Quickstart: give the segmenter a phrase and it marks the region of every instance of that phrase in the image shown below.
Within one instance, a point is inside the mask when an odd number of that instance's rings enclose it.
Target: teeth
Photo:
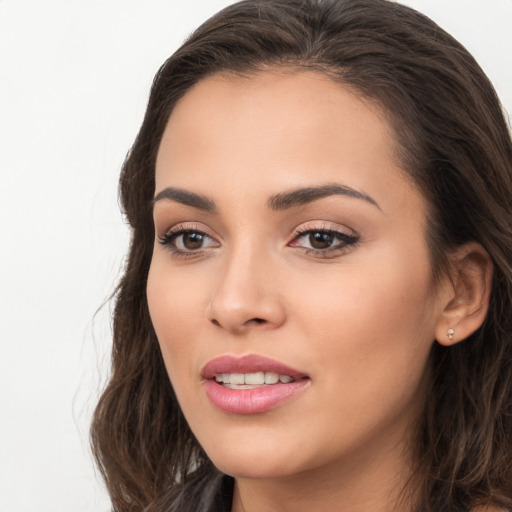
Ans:
[[[265,384],[276,384],[279,380],[279,375],[275,373],[270,373],[270,372],[265,374]]]
[[[294,381],[294,379],[287,375],[278,375],[277,373],[269,372],[255,372],[251,373],[245,373],[219,374],[215,376],[215,380],[219,383],[228,384],[232,387],[248,385],[253,386],[259,386],[276,384],[280,382],[286,384]]]
[[[245,384],[245,376],[244,374],[240,374],[234,373],[236,374],[230,374],[230,384],[241,385]]]
[[[265,382],[265,376],[264,372],[257,372],[255,373],[251,373],[245,374],[245,384],[259,385],[263,385]]]

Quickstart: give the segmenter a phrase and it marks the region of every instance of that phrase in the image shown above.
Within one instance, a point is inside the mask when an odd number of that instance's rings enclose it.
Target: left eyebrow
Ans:
[[[152,202],[154,206],[157,202],[165,199],[170,200],[208,212],[216,212],[216,205],[212,200],[206,197],[183,189],[171,187],[167,187],[158,193],[154,198]]]
[[[268,206],[273,210],[284,210],[298,206],[307,204],[320,199],[334,195],[340,195],[362,200],[366,201],[381,210],[377,202],[371,196],[347,186],[335,183],[331,183],[315,187],[296,188],[288,192],[280,193],[271,197],[268,201]]]

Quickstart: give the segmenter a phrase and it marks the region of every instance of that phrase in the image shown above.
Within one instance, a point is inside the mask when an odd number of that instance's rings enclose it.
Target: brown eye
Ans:
[[[205,235],[201,233],[197,232],[187,232],[182,235],[182,244],[185,249],[190,250],[196,250],[201,248],[204,241]]]
[[[164,246],[167,246],[173,252],[179,254],[185,254],[200,253],[203,251],[201,250],[219,247],[219,243],[214,239],[202,231],[181,229],[173,233],[169,233],[160,238],[159,239],[159,243]]]
[[[326,232],[311,232],[309,235],[309,242],[310,246],[314,249],[320,250],[325,249],[331,247],[335,239],[334,233]]]
[[[358,242],[360,238],[357,234],[350,234],[340,231],[332,229],[311,229],[309,230],[299,231],[296,236],[289,245],[293,247],[301,248],[307,254],[321,258],[332,258],[343,254]]]

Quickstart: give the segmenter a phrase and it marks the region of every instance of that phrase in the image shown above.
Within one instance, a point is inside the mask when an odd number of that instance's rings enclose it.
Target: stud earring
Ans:
[[[454,334],[454,330],[455,329],[452,328],[448,329],[447,334],[447,335],[450,341],[454,340],[453,339]]]

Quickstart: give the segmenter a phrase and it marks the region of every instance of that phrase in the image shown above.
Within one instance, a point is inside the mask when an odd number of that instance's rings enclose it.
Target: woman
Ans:
[[[112,377],[97,407],[92,432],[93,446],[116,510],[174,511],[223,510],[234,512],[272,510],[429,511],[512,510],[512,329],[510,312],[512,292],[512,143],[498,100],[487,78],[464,48],[427,18],[410,9],[384,0],[248,0],[227,8],[202,25],[162,67],[155,78],[144,122],[121,174],[121,199],[133,232],[127,267],[116,296]]]

